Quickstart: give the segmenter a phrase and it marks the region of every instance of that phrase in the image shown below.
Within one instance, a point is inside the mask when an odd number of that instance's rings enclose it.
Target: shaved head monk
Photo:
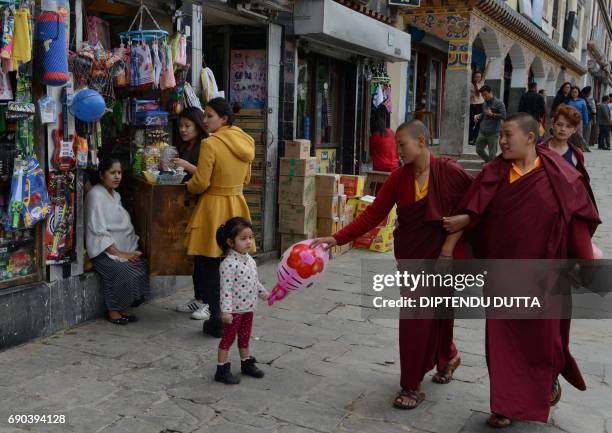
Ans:
[[[346,244],[376,227],[397,204],[398,225],[394,233],[394,251],[396,259],[439,259],[449,260],[455,257],[464,258],[460,230],[450,235],[443,227],[443,218],[453,215],[461,199],[474,179],[454,161],[433,155],[428,148],[429,134],[424,124],[416,119],[403,124],[397,129],[396,138],[399,154],[405,165],[392,172],[373,203],[353,222],[333,236],[317,239],[314,244],[325,243],[330,246]],[[437,371],[433,378],[433,382],[445,384],[451,381],[453,373],[460,363],[460,358],[453,342],[453,320],[431,319],[400,319],[399,334],[402,391],[398,394],[393,404],[398,409],[413,409],[421,403],[425,396],[421,391],[421,383],[426,373],[436,367]]]
[[[526,113],[519,113],[508,118],[502,125],[501,140],[502,155],[486,165],[460,204],[461,214],[447,219],[444,224],[450,232],[468,227],[481,231],[483,241],[479,256],[486,259],[593,259],[591,237],[600,221],[579,170],[569,170],[563,157],[548,147],[537,145],[538,122]],[[559,374],[579,390],[585,390],[586,386],[576,362],[569,352],[570,320],[526,320],[486,319],[486,354],[490,380],[490,402],[492,414],[487,421],[489,425],[499,428],[510,426],[513,419],[547,422],[551,405],[557,404],[561,396],[561,389],[558,379]]]

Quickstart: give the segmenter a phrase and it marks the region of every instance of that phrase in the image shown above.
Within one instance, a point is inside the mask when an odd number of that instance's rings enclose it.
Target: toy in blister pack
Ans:
[[[19,158],[17,158],[14,163],[13,174],[11,185],[11,194],[8,209],[9,217],[7,223],[7,230],[17,230],[20,226],[22,209],[23,207],[23,197],[25,173],[24,161]]]
[[[52,213],[47,223],[46,236],[46,264],[58,264],[70,262],[72,260],[72,256],[74,241],[74,213],[75,191],[75,174],[70,172],[60,174],[56,173],[50,173],[49,178],[49,194],[51,202]]]
[[[32,156],[28,158],[25,173],[25,180],[23,196],[23,204],[22,209],[23,221],[25,228],[30,228],[46,218],[50,212],[50,205],[44,173],[36,157]]]

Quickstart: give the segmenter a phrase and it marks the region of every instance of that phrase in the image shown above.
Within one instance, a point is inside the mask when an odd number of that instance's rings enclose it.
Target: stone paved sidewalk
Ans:
[[[414,411],[399,411],[391,407],[392,398],[399,389],[399,366],[396,321],[361,319],[360,259],[373,255],[354,250],[332,262],[322,284],[292,296],[271,308],[261,305],[255,321],[252,349],[267,374],[263,380],[244,378],[239,386],[224,386],[213,381],[218,341],[202,335],[201,322],[190,320],[188,315],[172,311],[175,304],[190,297],[191,289],[186,287],[171,297],[160,299],[137,310],[141,321],[121,328],[100,319],[49,338],[0,353],[0,433],[49,432],[159,433],[165,430],[184,433],[395,433],[407,432],[460,433],[493,432],[483,424],[488,414],[488,379],[484,355],[484,321],[457,320],[455,338],[464,362],[449,385],[437,385],[425,379],[426,401]],[[549,424],[516,423],[507,433],[612,433],[612,320],[577,320],[573,322],[572,348],[590,388],[584,394],[563,383],[563,399],[553,410]],[[587,157],[603,217],[612,216],[612,155],[595,151]],[[9,414],[66,414],[67,425],[9,426],[6,420]],[[596,242],[612,257],[611,224],[607,221],[599,231]],[[261,278],[269,288],[274,282],[274,262],[261,266]],[[240,365],[235,351],[231,352],[235,370]]]

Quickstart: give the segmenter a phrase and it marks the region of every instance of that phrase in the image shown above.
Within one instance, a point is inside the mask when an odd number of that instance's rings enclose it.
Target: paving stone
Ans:
[[[348,413],[323,406],[314,405],[314,403],[293,401],[280,401],[275,405],[270,407],[267,411],[268,414],[280,420],[289,422],[297,425],[301,427],[310,428],[317,431],[328,432],[333,432]]]
[[[588,407],[581,407],[560,402],[551,414],[552,424],[567,432],[594,433],[600,433],[604,432],[605,419],[603,414],[598,416],[597,412]],[[608,410],[606,415],[610,415],[610,401],[607,401]]]
[[[551,425],[541,423],[514,421],[511,426],[503,429],[503,433],[580,433],[578,432],[565,432],[562,430]],[[460,433],[490,433],[497,430],[490,427],[486,424],[486,421],[490,415],[490,413],[474,412],[460,431]]]
[[[363,418],[353,415],[351,415],[344,420],[338,430],[335,431],[338,433],[420,433],[424,433],[424,430],[420,430],[405,424],[400,424]]]

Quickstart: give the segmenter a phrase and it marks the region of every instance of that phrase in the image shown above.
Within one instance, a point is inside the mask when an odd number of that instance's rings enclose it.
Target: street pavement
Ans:
[[[0,352],[0,433],[49,432],[159,433],[164,432],[199,433],[398,433],[402,432],[467,433],[492,432],[484,423],[489,413],[488,380],[484,354],[484,322],[480,320],[458,320],[454,331],[463,362],[450,385],[434,385],[428,376],[423,384],[427,399],[414,411],[399,411],[390,406],[399,385],[399,361],[397,339],[397,321],[365,319],[361,312],[361,259],[384,256],[355,250],[330,262],[324,281],[271,307],[261,304],[256,316],[251,347],[267,376],[262,379],[243,378],[237,387],[213,382],[218,341],[201,334],[201,323],[173,310],[174,305],[191,297],[191,287],[181,288],[175,295],[155,301],[136,310],[141,320],[122,328],[99,319],[42,340]],[[576,391],[564,381],[562,401],[552,411],[549,424],[516,422],[507,433],[612,433],[612,320],[574,320],[571,348],[583,371],[589,389],[585,392]],[[594,240],[612,258],[612,178],[612,153],[594,150],[586,159],[604,222]],[[8,414],[65,414],[67,424],[8,425]],[[275,283],[275,262],[260,266],[260,275],[267,288]],[[234,372],[239,370],[239,360],[235,349],[231,349]]]

